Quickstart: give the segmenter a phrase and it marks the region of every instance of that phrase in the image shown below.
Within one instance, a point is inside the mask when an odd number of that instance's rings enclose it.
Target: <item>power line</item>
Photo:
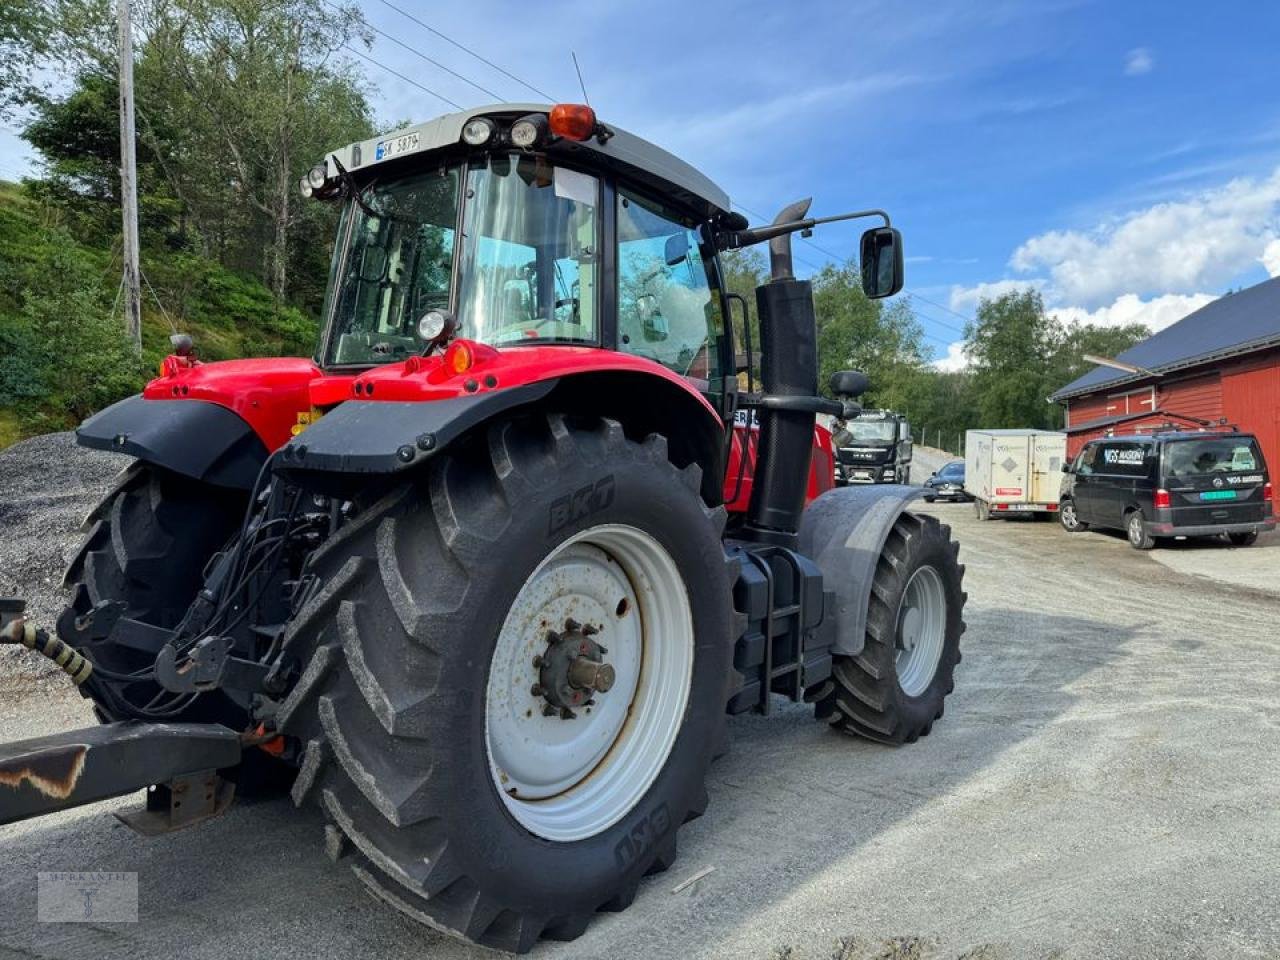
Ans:
[[[427,93],[458,110],[464,109],[460,104],[393,69],[366,55],[351,45],[344,42],[342,46],[350,52],[419,89]]]
[[[461,43],[446,35],[400,7],[388,0],[379,0],[385,5],[440,38],[496,70],[515,82],[537,94],[548,102],[555,102],[556,98],[520,78]]]
[[[394,36],[365,21],[365,25],[374,32],[397,45],[430,64],[477,89],[498,101],[503,101],[503,97],[444,64],[428,56]],[[338,10],[343,9],[331,0],[323,0],[330,6]]]

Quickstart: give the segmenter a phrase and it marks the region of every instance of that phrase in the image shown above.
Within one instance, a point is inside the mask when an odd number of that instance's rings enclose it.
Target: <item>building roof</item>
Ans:
[[[531,113],[548,113],[551,108],[548,104],[516,103],[488,105],[445,115],[349,145],[328,155],[337,157],[347,170],[363,170],[388,160],[459,145],[464,125],[473,118],[481,116],[519,117]],[[604,163],[623,164],[653,177],[686,194],[685,200],[697,201],[714,211],[727,211],[731,208],[729,196],[710,179],[685,161],[665,150],[608,122],[607,118],[600,117],[612,135],[602,144],[595,138],[571,145],[573,149],[583,149],[600,155]],[[336,168],[330,168],[329,175],[336,175]]]
[[[1188,315],[1181,320],[1122,353],[1114,359],[1161,374],[1222,358],[1280,345],[1280,276],[1241,291],[1225,295]],[[1099,366],[1055,392],[1051,398],[1057,402],[1102,388],[1149,379],[1146,373],[1132,374],[1106,367]]]

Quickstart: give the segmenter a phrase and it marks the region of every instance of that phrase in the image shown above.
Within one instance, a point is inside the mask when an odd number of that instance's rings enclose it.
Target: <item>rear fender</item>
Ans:
[[[834,488],[815,499],[802,514],[799,535],[799,552],[811,558],[823,573],[824,589],[835,593],[834,615],[836,623],[833,653],[848,656],[859,654],[864,648],[868,606],[877,563],[893,525],[911,502],[924,494],[920,488],[897,485]]]
[[[77,442],[83,446],[130,455],[200,481],[223,487],[248,489],[252,487],[269,451],[252,427],[235,412],[219,404],[196,399],[162,400],[135,395],[115,403],[86,420],[76,431]]]

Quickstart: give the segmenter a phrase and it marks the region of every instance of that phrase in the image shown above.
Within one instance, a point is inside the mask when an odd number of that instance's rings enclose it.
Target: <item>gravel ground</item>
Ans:
[[[731,721],[732,750],[711,772],[709,814],[681,831],[681,858],[669,873],[648,880],[630,911],[598,917],[584,937],[572,944],[542,944],[535,958],[744,958],[800,960],[1085,958],[1273,958],[1280,956],[1280,750],[1280,596],[1184,574],[1108,535],[1067,536],[1050,521],[977,522],[967,504],[923,508],[953,523],[968,570],[966,655],[945,717],[921,743],[894,750],[833,734],[798,706]],[[373,904],[352,875],[324,859],[319,817],[270,801],[238,805],[219,820],[164,838],[141,840],[105,813],[110,803],[0,829],[0,955],[61,958],[400,957],[480,960],[493,954],[439,937]],[[1,551],[22,563],[15,586],[52,611],[56,571],[75,542],[74,526],[112,470],[107,463],[64,468],[68,490],[33,498],[6,476],[41,451],[66,453],[66,440],[52,438],[0,455]],[[40,870],[120,870],[140,873],[141,922],[134,924],[37,924],[33,874]],[[5,738],[29,736],[86,722],[84,703],[64,685],[10,687],[0,709]],[[677,892],[680,882],[709,868],[714,871]]]

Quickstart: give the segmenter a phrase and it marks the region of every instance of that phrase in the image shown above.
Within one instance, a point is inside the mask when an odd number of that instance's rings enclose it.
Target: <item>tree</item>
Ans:
[[[1034,290],[1023,290],[980,302],[973,322],[966,326],[966,351],[971,359],[977,410],[986,428],[1048,428],[1053,421],[1054,412],[1048,401],[1053,360],[1058,344],[1058,327],[1045,312],[1040,294]]]

